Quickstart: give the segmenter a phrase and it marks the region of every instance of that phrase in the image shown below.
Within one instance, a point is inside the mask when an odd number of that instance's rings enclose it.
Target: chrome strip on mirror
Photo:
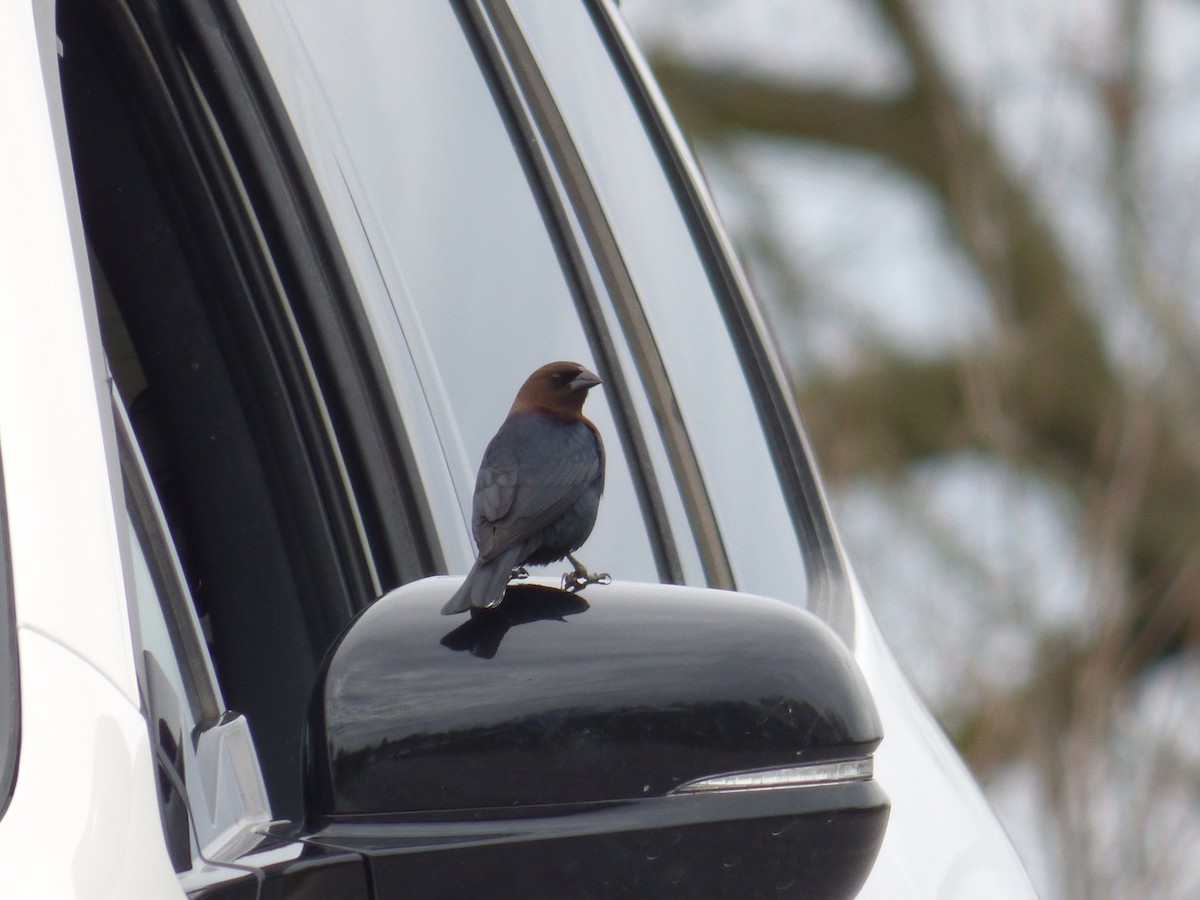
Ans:
[[[725,791],[752,791],[866,780],[873,778],[873,756],[854,759],[718,775],[685,783],[674,789],[671,794]]]

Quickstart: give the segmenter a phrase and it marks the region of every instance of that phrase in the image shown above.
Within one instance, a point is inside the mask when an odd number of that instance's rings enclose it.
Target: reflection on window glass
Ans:
[[[595,183],[663,356],[703,473],[739,589],[803,603],[806,590],[803,557],[755,407],[711,285],[688,226],[654,148],[583,2],[548,5],[537,0],[516,0],[511,4]]]
[[[141,537],[131,521],[129,525],[131,538],[133,585],[138,613],[138,622],[143,650],[153,655],[161,667],[177,697],[186,710],[188,733],[194,728],[201,714],[197,691],[191,679],[180,666],[178,661],[183,650],[170,633],[163,607],[167,602],[153,576]]]
[[[151,557],[143,534],[131,518],[128,523],[132,556],[132,582],[141,647],[147,658],[144,663],[150,683],[148,690],[151,706],[151,735],[162,755],[160,765],[175,764],[188,791],[188,806],[204,810],[193,738],[202,715],[203,704],[198,688],[186,667],[181,664],[186,652],[169,622],[170,602],[160,574],[151,569]],[[162,811],[176,870],[181,871],[189,867],[197,848],[195,842],[212,836],[194,834],[170,786],[163,782]]]
[[[545,362],[565,358],[595,366],[559,259],[497,103],[449,3],[342,4],[334,16],[323,0],[296,0],[276,5],[277,19],[261,9],[246,11],[269,65],[283,72],[301,60],[308,62],[309,83],[290,74],[277,85],[301,125],[300,136],[341,235],[349,244],[365,235],[370,247],[369,265],[350,254],[361,292],[373,306],[374,321],[390,328],[394,348],[404,347],[431,408],[441,466],[449,466],[456,502],[454,528],[465,533],[478,461],[526,375]],[[606,439],[608,478],[596,528],[582,554],[584,560],[626,579],[656,580],[657,574],[633,486],[603,388],[592,393],[586,410]],[[466,541],[446,548],[452,568],[464,571],[471,559]],[[434,497],[434,516],[447,516]],[[644,539],[629,539],[632,528]]]

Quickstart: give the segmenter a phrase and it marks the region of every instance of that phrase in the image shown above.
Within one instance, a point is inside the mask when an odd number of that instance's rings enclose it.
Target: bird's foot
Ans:
[[[613,581],[610,573],[601,573],[577,572],[573,571],[562,575],[562,589],[572,593],[576,592],[592,584],[608,585]]]
[[[585,566],[571,555],[567,553],[567,557],[573,566],[573,570],[563,574],[561,581],[561,589],[573,593],[581,590],[592,584],[608,585],[613,581],[608,573],[589,573]]]
[[[513,569],[510,574],[510,580],[525,580],[529,578],[530,574],[524,566],[520,566]]]

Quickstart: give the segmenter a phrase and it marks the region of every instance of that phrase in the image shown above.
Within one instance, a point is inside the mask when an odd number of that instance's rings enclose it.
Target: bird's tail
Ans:
[[[499,604],[502,599],[513,568],[517,563],[523,547],[517,546],[487,561],[477,560],[459,588],[441,610],[443,615],[453,615],[473,608],[490,608]]]

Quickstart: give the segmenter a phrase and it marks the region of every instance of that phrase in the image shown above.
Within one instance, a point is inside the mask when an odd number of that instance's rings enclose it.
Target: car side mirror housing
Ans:
[[[305,734],[306,825],[313,839],[365,851],[384,896],[390,886],[425,897],[489,896],[562,897],[594,885],[596,895],[749,897],[754,896],[852,897],[865,880],[881,844],[890,806],[873,776],[871,755],[883,736],[874,703],[853,658],[829,627],[814,616],[785,603],[749,595],[684,587],[620,583],[569,593],[536,582],[511,585],[500,607],[447,618],[438,611],[462,580],[443,577],[418,581],[387,594],[353,620],[329,653],[318,676]]]

